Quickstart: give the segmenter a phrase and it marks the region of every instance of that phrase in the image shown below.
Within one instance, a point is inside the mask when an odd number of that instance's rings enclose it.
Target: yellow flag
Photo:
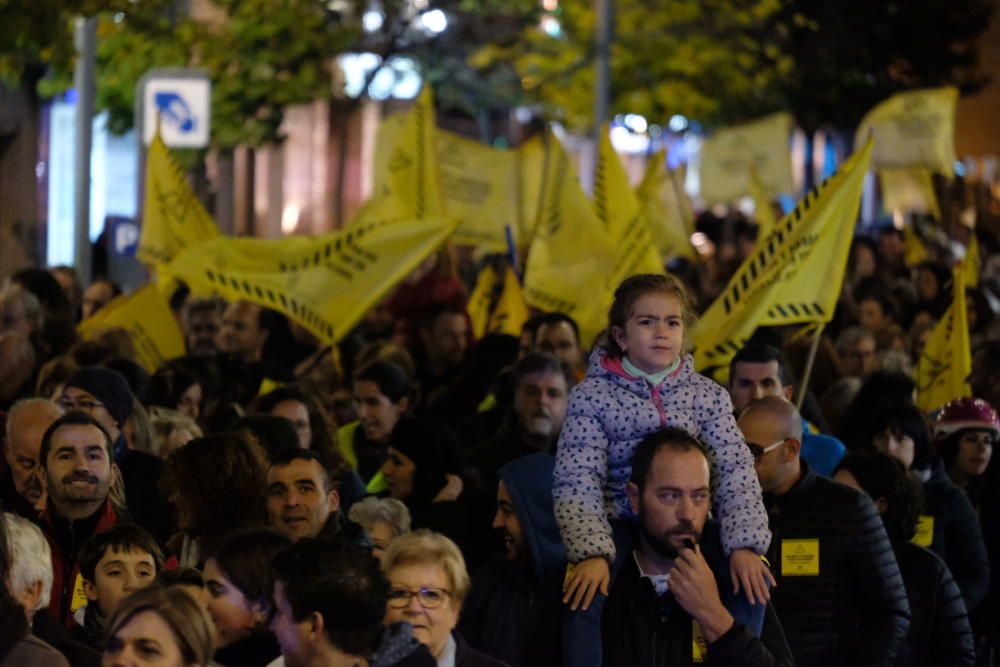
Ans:
[[[211,217],[192,192],[182,171],[157,133],[154,138],[147,155],[143,220],[136,256],[142,262],[155,266],[167,263],[184,248],[218,237],[219,231]]]
[[[594,207],[598,217],[604,225],[615,254],[613,271],[609,278],[608,286],[613,291],[625,277],[642,273],[663,273],[663,263],[655,247],[647,218],[640,215],[640,207],[625,170],[610,140],[609,128],[605,125],[600,135],[593,198]]]
[[[611,300],[606,281],[613,271],[615,258],[604,225],[597,217],[577,179],[576,171],[568,155],[550,130],[546,136],[544,168],[533,237],[526,263],[524,293],[529,304],[542,310],[563,312],[574,318],[580,327],[582,344],[588,345],[603,327]]]
[[[792,193],[794,189],[792,177],[791,156],[789,141],[792,127],[792,118],[789,113],[779,112],[750,123],[719,130],[704,142],[701,149],[700,183],[701,197],[707,204],[720,202],[726,203],[750,193],[749,175],[751,166],[755,166],[765,194],[772,198],[782,193]]]
[[[771,200],[766,193],[765,189],[759,178],[755,167],[751,165],[750,184],[750,193],[754,200],[755,206],[754,218],[759,227],[758,234],[758,240],[771,234],[777,223],[771,204]]]
[[[922,410],[930,412],[939,408],[951,400],[971,395],[971,389],[967,382],[967,378],[971,372],[971,352],[967,316],[964,277],[962,267],[957,267],[953,274],[953,302],[932,331],[926,343],[916,368],[917,404]]]
[[[499,278],[493,264],[489,263],[480,270],[476,283],[467,303],[467,311],[470,317],[474,338],[481,338],[487,331],[489,325]]]
[[[694,332],[696,367],[704,369],[726,365],[758,326],[829,322],[840,293],[872,145],[870,141],[833,175],[816,189],[809,192],[793,211],[781,219],[771,235],[759,239],[755,251],[739,268],[722,293],[699,320]]]
[[[455,222],[426,218],[422,220],[383,220],[355,221],[346,229],[316,237],[292,237],[280,239],[221,238],[186,249],[169,265],[170,272],[195,288],[213,289],[229,300],[245,299],[279,311],[301,324],[326,343],[336,344],[359,322],[365,313],[447,239],[454,230]]]
[[[184,338],[166,299],[154,284],[150,283],[130,294],[117,297],[92,316],[79,324],[77,330],[83,340],[92,340],[106,330],[120,328],[127,332],[135,347],[139,363],[148,371],[152,373],[166,361],[185,354]]]
[[[536,136],[521,145],[516,152],[515,168],[519,178],[519,185],[516,195],[518,210],[517,224],[518,228],[518,251],[525,251],[529,248],[533,238],[535,221],[541,196],[546,155],[545,142],[541,137]]]
[[[970,288],[978,286],[981,269],[981,261],[978,240],[974,230],[971,233],[971,238],[967,248],[966,255],[961,264],[963,272],[965,285]]]
[[[693,219],[689,218],[685,204],[687,196],[678,172],[667,170],[665,152],[661,150],[653,156],[647,164],[643,178],[635,191],[640,204],[641,213],[647,220],[657,251],[665,258],[680,256],[692,259],[696,258],[696,252],[690,242],[690,238],[693,231]]]
[[[888,168],[878,170],[883,200],[883,208],[888,212],[912,212],[927,213],[941,221],[941,213],[933,183],[931,170],[922,168]]]
[[[955,155],[954,141],[955,113],[958,96],[957,89],[949,87],[908,91],[897,94],[875,106],[862,120],[855,135],[855,145],[861,145],[872,133],[876,143],[871,164],[875,169],[920,167],[952,177],[954,169]]]
[[[530,318],[530,313],[522,291],[520,283],[512,267],[507,266],[504,271],[502,287],[497,302],[490,319],[487,333],[506,334],[519,337],[523,324]]]
[[[442,218],[444,214],[434,143],[435,129],[435,114],[430,86],[426,84],[412,106],[404,113],[391,117],[382,123],[378,139],[374,169],[374,186],[372,196],[362,207],[351,224],[393,218],[415,219]]]
[[[906,266],[914,267],[930,259],[930,255],[925,244],[912,224],[904,226],[902,231],[904,251],[904,262]]]

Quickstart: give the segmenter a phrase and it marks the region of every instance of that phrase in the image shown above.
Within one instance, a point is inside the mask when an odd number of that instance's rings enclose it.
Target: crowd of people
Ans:
[[[75,324],[107,305],[121,290],[103,277],[84,287],[70,267],[25,270],[11,276],[0,294],[0,393],[4,455],[0,471],[0,665],[486,667],[717,666],[996,666],[1000,634],[1000,598],[990,564],[1000,557],[1000,520],[993,449],[1000,437],[1000,344],[992,302],[1000,276],[984,235],[981,283],[968,291],[973,358],[970,391],[929,414],[916,407],[913,368],[928,334],[949,306],[950,256],[907,267],[897,229],[855,239],[841,301],[808,365],[810,343],[783,329],[761,329],[712,376],[696,372],[689,351],[697,313],[725,283],[726,265],[671,264],[667,273],[631,276],[616,289],[603,334],[586,341],[570,313],[536,312],[516,336],[490,333],[474,340],[467,305],[468,284],[446,248],[381,302],[339,346],[326,346],[295,322],[249,301],[225,302],[178,287],[170,300],[188,352],[149,372],[125,331],[112,329],[80,341]],[[753,245],[752,234],[739,236],[731,266]]]

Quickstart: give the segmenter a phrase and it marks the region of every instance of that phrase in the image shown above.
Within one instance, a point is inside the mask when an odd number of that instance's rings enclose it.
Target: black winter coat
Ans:
[[[894,550],[906,589],[912,617],[908,638],[899,656],[898,667],[973,667],[975,660],[973,636],[961,593],[945,563],[932,552],[909,542],[894,543]]]
[[[931,476],[924,485],[925,506],[924,513],[934,518],[933,540],[929,548],[945,561],[962,593],[966,609],[972,613],[989,592],[990,580],[990,566],[979,521],[971,502],[965,492],[948,478],[942,463],[939,459],[931,469]]]
[[[892,667],[905,640],[910,622],[910,614],[902,578],[882,521],[867,495],[812,472],[805,462],[801,462],[801,478],[790,491],[777,497],[765,493],[764,502],[768,510],[772,541],[767,555],[778,583],[772,591],[772,599],[797,665],[803,667]],[[818,541],[818,574],[793,576],[783,572],[783,543],[787,540]]]

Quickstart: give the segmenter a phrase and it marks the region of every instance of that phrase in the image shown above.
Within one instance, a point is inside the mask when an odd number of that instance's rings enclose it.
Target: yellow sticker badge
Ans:
[[[933,542],[934,526],[934,517],[929,515],[920,515],[918,521],[916,529],[916,533],[912,539],[912,543],[925,548],[929,548]]]
[[[790,539],[781,541],[781,576],[818,576],[820,566],[819,539]]]
[[[692,663],[697,664],[704,663],[708,655],[708,647],[702,630],[697,621],[692,619]]]

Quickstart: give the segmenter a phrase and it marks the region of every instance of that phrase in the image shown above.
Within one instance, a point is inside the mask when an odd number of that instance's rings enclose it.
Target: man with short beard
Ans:
[[[503,427],[493,436],[483,441],[468,452],[465,464],[477,472],[483,488],[492,490],[495,486],[499,469],[517,458],[538,452],[553,454],[566,414],[569,387],[572,383],[572,371],[567,363],[551,355],[542,353],[529,353],[514,365],[511,380],[514,390],[513,407]]]
[[[52,551],[53,584],[49,607],[50,614],[67,627],[73,627],[72,612],[84,602],[83,583],[80,578],[77,557],[81,546],[90,537],[118,523],[118,515],[109,498],[109,491],[116,469],[113,463],[111,438],[98,421],[83,411],[70,411],[55,421],[45,432],[42,438],[40,453],[48,497],[47,506],[39,522]]]
[[[8,413],[5,432],[4,451],[7,467],[0,478],[0,502],[4,509],[34,521],[44,504],[45,496],[39,454],[42,437],[46,430],[64,411],[56,404],[42,397],[19,400]]]
[[[606,665],[661,665],[665,667],[689,666],[696,663],[732,667],[792,665],[791,655],[772,605],[750,605],[744,596],[733,594],[728,562],[719,534],[719,524],[708,518],[711,504],[709,455],[703,444],[682,430],[669,428],[649,434],[637,447],[632,464],[632,475],[627,490],[633,512],[638,516],[638,538],[633,554],[625,556],[603,611],[602,635]],[[623,524],[616,529],[628,530]]]

